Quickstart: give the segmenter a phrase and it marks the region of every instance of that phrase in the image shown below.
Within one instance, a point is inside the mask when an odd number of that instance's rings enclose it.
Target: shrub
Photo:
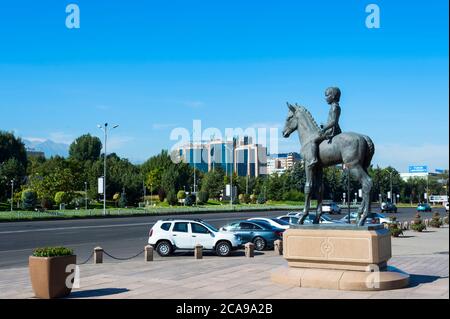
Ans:
[[[209,193],[206,191],[200,191],[198,194],[198,200],[199,204],[204,204],[208,203],[209,197]]]
[[[250,201],[252,204],[256,204],[258,196],[254,194],[253,194],[251,195],[250,196]]]
[[[158,192],[159,201],[162,202],[164,201],[166,197],[166,193],[163,189],[159,189]]]
[[[55,195],[55,196],[54,200],[57,205],[64,204],[69,204],[69,203],[71,199],[68,193],[66,192],[57,192]]]
[[[118,204],[120,208],[124,208],[127,207],[128,203],[128,199],[127,198],[126,193],[122,193],[120,196],[120,198]]]
[[[396,237],[400,237],[398,236],[403,235],[403,232],[401,228],[398,223],[394,222],[390,224],[389,224],[388,228],[390,232],[391,236]]]
[[[448,215],[444,217],[444,223],[448,225],[449,223],[449,216]]]
[[[177,193],[177,198],[178,200],[182,200],[186,198],[186,194],[185,191],[181,190]]]
[[[24,190],[22,193],[21,199],[22,201],[22,205],[24,209],[31,210],[35,208],[37,199],[37,194],[33,190],[27,189],[29,190]]]
[[[73,255],[73,251],[74,250],[63,247],[48,247],[44,248],[38,248],[34,250],[33,255],[35,257],[50,257],[67,256],[71,256]]]
[[[288,201],[304,201],[304,194],[297,190],[290,190],[283,195],[283,200]]]
[[[411,229],[418,232],[421,232],[426,229],[426,225],[423,222],[418,212],[415,216],[415,220],[414,218],[412,225],[411,223]]]
[[[185,200],[185,205],[188,206],[193,206],[196,202],[196,196],[194,194],[191,194],[187,195],[187,196]]]
[[[53,207],[54,202],[53,201],[52,199],[48,197],[45,197],[41,199],[41,205],[43,209],[47,210],[51,210]]]
[[[257,199],[257,203],[260,204],[265,204],[267,200],[266,199],[266,198],[263,193],[260,193]]]
[[[168,192],[167,196],[166,200],[167,199],[168,204],[172,206],[176,206],[178,204],[178,200],[176,194],[174,193],[176,192],[171,190],[171,191]]]
[[[433,215],[432,219],[429,224],[430,224],[431,227],[436,228],[440,228],[441,225],[442,227],[442,221],[440,219],[440,214],[436,212]]]

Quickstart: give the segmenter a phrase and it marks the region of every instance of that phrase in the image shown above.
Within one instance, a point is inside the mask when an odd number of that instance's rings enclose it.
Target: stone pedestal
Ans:
[[[381,225],[358,226],[342,224],[322,225],[296,225],[286,231],[283,237],[283,249],[284,257],[288,262],[288,267],[279,269],[272,274],[272,281],[279,283],[304,287],[349,290],[381,290],[401,288],[407,286],[409,282],[409,275],[387,268],[387,262],[392,257],[390,232]]]

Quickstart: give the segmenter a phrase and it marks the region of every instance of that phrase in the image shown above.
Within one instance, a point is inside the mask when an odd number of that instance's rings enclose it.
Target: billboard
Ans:
[[[427,173],[428,171],[428,167],[425,165],[410,165],[409,168],[409,173]]]

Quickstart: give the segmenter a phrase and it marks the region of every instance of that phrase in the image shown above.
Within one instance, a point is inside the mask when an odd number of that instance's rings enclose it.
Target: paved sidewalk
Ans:
[[[393,238],[393,256],[389,264],[411,274],[411,285],[407,288],[398,290],[374,292],[363,292],[341,291],[283,286],[271,282],[270,277],[272,271],[287,264],[285,260],[271,251],[258,255],[251,260],[241,255],[225,258],[210,255],[201,260],[194,260],[193,256],[169,258],[145,264],[142,256],[132,261],[117,263],[108,262],[101,265],[81,265],[81,288],[73,290],[71,298],[144,299],[198,299],[213,299],[217,298],[230,299],[240,298],[247,299],[279,298],[292,299],[315,298],[390,298],[449,298],[449,230],[447,226],[440,229],[431,229],[427,232],[419,233],[407,231],[404,238]],[[33,293],[29,281],[27,268],[18,268],[0,271],[0,298],[33,298]]]

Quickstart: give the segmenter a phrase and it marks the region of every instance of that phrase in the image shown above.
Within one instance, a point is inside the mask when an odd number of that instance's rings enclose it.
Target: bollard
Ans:
[[[96,247],[94,250],[94,264],[102,264],[103,262],[103,249],[100,247]]]
[[[409,225],[407,221],[405,221],[403,225],[404,230],[409,230]]]
[[[274,243],[274,248],[275,252],[279,253],[277,254],[279,255],[283,255],[283,241],[281,240],[276,240]]]
[[[246,244],[245,245],[245,256],[248,258],[252,258],[254,257],[254,253],[255,245],[252,243],[248,243]]]
[[[153,254],[154,250],[152,246],[151,245],[147,245],[146,247],[145,245],[145,261],[148,262],[152,262],[154,260],[154,256]]]
[[[194,254],[195,259],[203,259],[203,246],[199,244],[198,243],[195,247]]]

